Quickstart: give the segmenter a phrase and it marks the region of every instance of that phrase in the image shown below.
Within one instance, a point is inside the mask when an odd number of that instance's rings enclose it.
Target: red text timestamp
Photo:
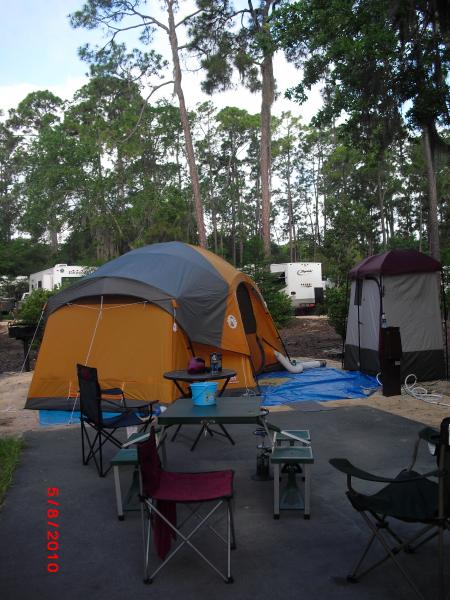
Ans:
[[[47,544],[46,548],[47,552],[47,571],[50,573],[57,573],[59,570],[59,543],[60,539],[59,522],[59,499],[59,488],[55,487],[48,487],[47,492]]]

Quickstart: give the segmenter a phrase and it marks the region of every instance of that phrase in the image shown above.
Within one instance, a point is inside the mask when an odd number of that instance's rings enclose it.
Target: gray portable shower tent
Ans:
[[[411,250],[394,250],[367,258],[350,271],[351,288],[344,355],[344,368],[348,370],[357,370],[374,375],[380,371],[380,357],[379,348],[381,320],[382,313],[386,318],[386,325],[390,327],[399,327],[403,352],[401,367],[401,375],[403,379],[409,374],[413,373],[422,381],[445,378],[446,372],[443,331],[440,306],[441,280],[441,264],[432,258],[419,252]]]

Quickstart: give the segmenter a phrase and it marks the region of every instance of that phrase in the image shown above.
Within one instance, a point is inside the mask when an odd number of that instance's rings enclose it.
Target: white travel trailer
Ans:
[[[296,262],[294,263],[270,264],[270,271],[279,275],[285,286],[282,290],[291,298],[294,308],[313,308],[319,303],[323,302],[323,291],[325,287],[325,283],[322,279],[321,263],[315,262]]]
[[[68,281],[83,277],[87,272],[86,267],[82,266],[75,266],[64,264],[58,264],[53,267],[30,275],[29,280],[29,293],[36,289],[52,290],[56,287],[60,286]]]

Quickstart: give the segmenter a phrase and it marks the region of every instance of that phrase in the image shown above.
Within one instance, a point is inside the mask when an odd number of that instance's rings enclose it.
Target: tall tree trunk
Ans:
[[[200,187],[198,173],[195,158],[192,136],[184,96],[183,90],[181,85],[182,77],[178,51],[178,41],[176,31],[173,8],[177,1],[173,0],[166,0],[168,13],[169,39],[171,48],[174,71],[174,89],[179,101],[180,117],[185,139],[186,149],[186,153],[191,180],[194,204],[194,209],[198,232],[200,246],[206,248],[207,242],[204,220],[203,208],[201,200]]]
[[[217,219],[217,214],[215,206],[215,202],[216,201],[211,198],[211,214],[213,230],[213,231],[214,253],[218,254],[218,240]]]
[[[286,169],[286,188],[287,194],[288,216],[288,225],[289,247],[290,262],[293,262],[293,256],[294,252],[293,247],[294,242],[293,239],[293,218],[292,201],[291,178],[291,155],[289,143],[287,148]],[[290,136],[290,126],[288,125],[287,135]]]
[[[213,175],[213,170],[211,162],[211,157],[212,153],[211,150],[208,154],[209,185],[209,201],[211,213],[211,220],[213,229],[213,233],[214,253],[218,254],[218,242],[217,219],[217,213],[216,200],[214,196]]]
[[[261,222],[261,208],[259,200],[260,198],[260,176],[257,176],[255,183],[255,200],[256,204],[255,209],[255,213],[254,232],[255,236],[260,236],[262,231]]]
[[[51,246],[52,252],[57,252],[58,248],[58,235],[57,231],[53,228],[51,227],[49,231],[50,244]]]
[[[317,249],[320,244],[320,240],[319,217],[319,194],[317,186],[315,186],[315,198],[314,221],[314,261],[316,261]]]
[[[317,249],[320,244],[319,212],[319,188],[320,164],[320,155],[317,159],[317,171],[315,165],[315,158],[313,155],[312,162],[312,179],[314,194],[314,220],[313,243],[313,261],[316,261]]]
[[[422,198],[420,198],[419,215],[419,251],[422,252],[423,248],[423,205]]]
[[[382,234],[382,246],[384,251],[386,251],[387,247],[386,231],[385,220],[384,201],[385,191],[382,187],[381,176],[380,172],[378,170],[377,177],[377,182],[378,200],[380,215],[380,219]]]
[[[242,216],[242,208],[241,203],[240,196],[238,196],[238,216],[239,238],[239,265],[241,268],[244,264],[244,232]],[[239,192],[240,194],[240,189]]]
[[[292,262],[297,262],[298,258],[298,244],[296,227],[295,226],[295,222],[293,222],[293,227],[292,231],[293,235],[293,257]]]
[[[272,54],[265,56],[261,66],[262,84],[261,125],[260,168],[261,177],[262,221],[262,233],[264,252],[266,258],[270,258],[271,251],[270,242],[270,181],[271,159],[271,110],[274,100],[274,91],[275,83],[273,71],[273,59]]]
[[[423,129],[423,136],[422,136],[427,169],[429,196],[429,248],[431,256],[437,260],[440,260],[440,247],[439,238],[438,215],[437,186],[434,159],[434,152],[431,144],[430,131],[428,126],[424,126]]]
[[[230,199],[231,197],[231,237],[232,263],[235,267],[237,263],[236,260],[236,193],[235,162],[234,164],[235,155],[234,140],[231,138],[231,143],[230,152],[228,160],[227,177],[227,187],[231,192]]]
[[[289,210],[288,232],[289,236],[289,248],[290,262],[293,262],[293,245],[292,226],[291,214]]]
[[[231,226],[231,232],[232,254],[232,262],[233,266],[236,266],[236,213],[235,200],[233,195],[232,203]]]

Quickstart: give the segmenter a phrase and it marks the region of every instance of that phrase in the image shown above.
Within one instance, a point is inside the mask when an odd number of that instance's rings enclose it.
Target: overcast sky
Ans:
[[[102,41],[100,32],[71,28],[66,15],[82,7],[83,0],[1,0],[2,16],[0,28],[0,108],[6,115],[8,108],[14,108],[31,91],[46,89],[65,99],[69,99],[75,91],[85,83],[88,67],[78,58],[77,49],[86,42],[94,44]],[[200,90],[201,73],[183,73],[183,86],[189,108],[194,108],[196,103],[209,99],[219,108],[229,105],[237,106],[254,113],[260,110],[260,97],[242,88],[207,97]],[[310,100],[302,106],[286,100],[283,95],[286,88],[300,80],[299,73],[280,56],[276,56],[274,63],[278,89],[280,96],[274,106],[274,113],[279,114],[283,110],[290,110],[294,114],[302,117],[303,122],[307,123],[320,105],[320,96],[318,90],[311,94]],[[158,37],[158,50],[163,54],[167,54],[165,38]],[[165,96],[170,96],[170,87],[163,88]],[[181,0],[180,4],[190,4],[192,0]]]

